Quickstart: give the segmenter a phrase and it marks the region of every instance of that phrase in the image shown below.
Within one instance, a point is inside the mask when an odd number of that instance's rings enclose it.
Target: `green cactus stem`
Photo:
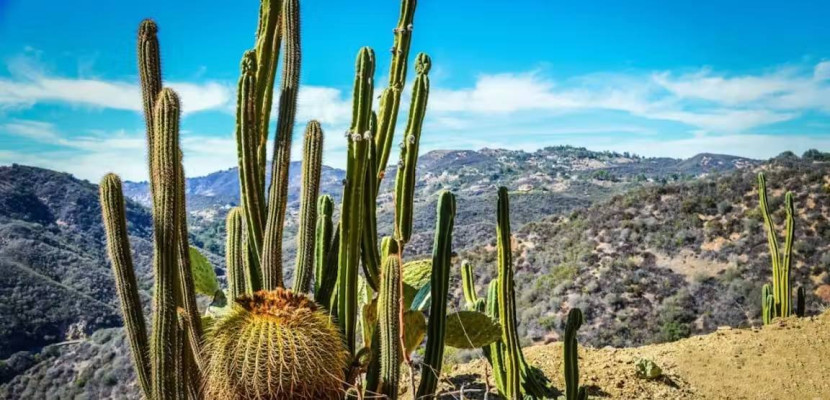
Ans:
[[[100,199],[107,242],[108,255],[111,262],[125,327],[131,350],[134,366],[140,387],[145,397],[150,398],[152,391],[147,333],[130,250],[121,181],[117,175],[111,173],[104,176],[99,186]]]
[[[315,268],[314,286],[315,300],[320,301],[320,295],[323,285],[323,283],[327,278],[333,282],[336,280],[336,264],[329,263],[329,253],[333,239],[333,211],[334,207],[332,198],[328,195],[323,195],[318,197],[318,204],[317,208],[318,212],[315,233],[315,254],[314,258]],[[331,270],[327,269],[329,265],[334,265],[335,269]]]
[[[391,241],[389,248],[389,252],[384,261],[377,306],[379,330],[380,348],[380,379],[381,384],[380,393],[390,399],[397,399],[399,391],[400,369],[401,357],[403,353],[403,346],[401,338],[403,306],[402,297],[403,288],[401,266],[402,264],[396,241]]]
[[[415,398],[425,398],[434,396],[443,362],[446,312],[446,307],[448,298],[449,274],[451,267],[452,245],[452,232],[454,223],[456,204],[455,195],[448,191],[443,191],[438,198],[437,215],[432,257],[431,298],[427,336],[427,340],[423,363],[421,365],[421,380],[417,390]]]
[[[566,389],[566,400],[587,400],[586,388],[579,386],[578,349],[576,334],[583,321],[583,315],[580,309],[576,308],[570,310],[568,315],[563,344],[564,352],[564,369]]]
[[[764,173],[759,173],[758,177],[759,193],[759,207],[765,223],[772,268],[772,275],[773,279],[772,292],[774,300],[773,317],[788,317],[792,312],[792,288],[790,282],[790,273],[792,261],[791,257],[793,244],[794,226],[794,209],[792,193],[788,192],[785,199],[786,217],[786,226],[784,250],[782,255],[775,224],[769,209],[766,190],[766,179]]]
[[[774,296],[772,293],[772,287],[768,284],[764,284],[762,290],[762,320],[764,325],[768,325],[774,317]]]
[[[475,305],[478,301],[478,297],[476,293],[475,284],[475,278],[473,272],[473,265],[467,260],[463,260],[461,266],[461,275],[462,289],[466,304],[468,309],[475,309]]]
[[[315,230],[317,222],[317,202],[322,165],[323,131],[318,121],[311,121],[307,126],[305,134],[302,170],[299,230],[297,236],[297,254],[295,266],[294,292],[309,293],[313,273],[315,268],[316,234]]]
[[[504,384],[506,380],[506,373],[504,363],[504,356],[505,350],[503,340],[499,340],[481,349],[492,367],[494,379],[499,393],[505,393]],[[499,316],[498,289],[498,280],[495,279],[489,282],[487,293],[485,308],[485,313],[490,317],[496,320],[500,320]]]
[[[152,399],[178,399],[183,392],[183,388],[176,381],[181,378],[181,361],[176,350],[180,348],[182,344],[178,321],[176,297],[178,277],[177,273],[178,219],[177,214],[179,207],[179,149],[178,144],[180,107],[178,97],[172,90],[165,88],[160,93],[154,112],[155,136],[151,170],[157,185],[158,192],[154,199],[153,209],[154,239],[154,269],[155,281],[153,299],[153,329],[150,341],[150,353],[153,391]]]
[[[161,63],[160,48],[157,36],[158,28],[155,22],[150,19],[145,19],[139,25],[137,42],[138,66],[140,83],[148,146],[148,156],[152,158],[154,137],[153,132],[154,127],[153,116],[156,102],[158,95],[162,89]],[[152,173],[150,179],[151,197],[155,191]]]
[[[347,166],[344,192],[340,214],[340,226],[337,291],[338,304],[337,311],[338,321],[344,334],[349,352],[355,355],[355,346],[357,315],[358,285],[357,280],[360,261],[363,194],[365,171],[368,159],[367,143],[371,138],[369,127],[371,115],[375,61],[374,53],[369,47],[363,47],[357,57],[353,101],[353,119],[348,134]]]
[[[301,60],[300,37],[299,0],[283,0],[283,4],[281,24],[284,56],[277,122],[276,137],[274,143],[274,152],[271,170],[271,181],[269,190],[267,219],[261,256],[262,264],[263,288],[270,290],[283,286],[282,259],[282,242],[288,192],[288,180],[291,144],[295,117]]]
[[[401,94],[404,90],[414,19],[417,0],[404,0],[401,4],[401,8],[398,22],[394,30],[395,39],[391,50],[392,54],[389,77],[389,85],[382,93],[380,102],[377,134],[375,136],[375,146],[377,150],[376,174],[378,187],[384,177],[386,168],[391,151],[400,103]]]
[[[256,38],[255,50],[257,65],[255,81],[256,81],[256,107],[259,118],[258,127],[259,140],[257,147],[259,172],[257,178],[261,183],[261,187],[265,186],[266,152],[267,142],[269,135],[269,125],[273,99],[273,91],[279,56],[282,33],[280,27],[281,13],[280,15],[282,0],[262,0],[260,4],[258,28]]]
[[[363,220],[361,246],[361,259],[365,277],[367,282],[372,289],[377,291],[379,286],[379,280],[381,259],[377,244],[377,214],[376,216],[378,189],[376,171],[375,165],[377,161],[376,156],[376,146],[374,141],[370,140],[367,143],[367,152],[369,156],[365,173],[364,183],[363,204]],[[370,126],[369,130],[373,137],[376,131],[377,117],[373,112],[370,121]]]
[[[500,324],[503,330],[503,338],[506,349],[505,366],[506,376],[504,396],[513,399],[521,397],[521,381],[519,356],[520,348],[516,327],[516,314],[512,262],[512,254],[509,215],[509,204],[508,193],[506,187],[500,187],[498,193],[498,216],[497,233],[498,255],[498,279],[499,285],[498,294]]]
[[[412,231],[413,207],[416,178],[417,157],[418,157],[420,137],[429,93],[429,79],[428,75],[431,65],[431,59],[425,53],[420,53],[416,59],[416,77],[414,85],[410,111],[404,138],[401,144],[401,153],[396,177],[395,208],[395,226],[396,238],[403,243],[407,243],[411,237]]]
[[[245,214],[246,238],[246,256],[251,283],[249,290],[254,291],[260,290],[262,286],[262,280],[260,268],[260,258],[264,233],[265,217],[265,203],[263,183],[259,178],[259,170],[257,146],[259,142],[259,138],[257,130],[257,114],[255,94],[256,59],[254,51],[247,51],[243,57],[238,88],[236,136],[239,162],[239,175],[241,204]]]
[[[798,317],[804,317],[806,314],[806,296],[805,287],[801,286],[797,288],[796,303],[796,307],[795,312]]]
[[[226,248],[225,246],[226,259],[228,294],[228,298],[232,300],[248,292],[246,285],[243,258],[244,247],[243,246],[243,210],[239,207],[234,207],[229,212],[226,219]]]

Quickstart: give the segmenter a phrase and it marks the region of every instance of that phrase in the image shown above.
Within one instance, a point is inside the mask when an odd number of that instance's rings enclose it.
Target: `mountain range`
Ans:
[[[794,281],[803,282],[815,296],[809,305],[814,309],[830,302],[830,261],[825,244],[830,238],[827,179],[830,164],[786,156],[768,162],[705,153],[686,160],[642,157],[563,146],[529,152],[493,149],[427,152],[419,160],[414,237],[407,256],[420,258],[429,253],[437,192],[447,188],[458,195],[454,251],[474,263],[480,293],[494,273],[495,188],[506,185],[511,190],[511,218],[516,239],[515,252],[520,333],[527,344],[555,340],[562,327],[563,311],[575,305],[591,311],[581,339],[595,346],[624,346],[664,341],[710,331],[720,325],[746,326],[757,321],[756,290],[768,275],[763,232],[755,213],[757,192],[753,194],[754,176],[760,169],[768,171],[775,204],[786,188],[798,193],[797,207],[804,210],[796,234],[807,239],[796,244],[799,259]],[[0,292],[7,301],[0,305],[0,320],[11,321],[0,332],[0,397],[48,398],[97,397],[133,398],[136,392],[127,354],[105,250],[96,186],[59,172],[17,165],[0,168]],[[187,181],[191,242],[203,250],[221,277],[225,213],[238,199],[237,169],[229,169]],[[150,290],[151,222],[146,183],[125,183],[129,228],[143,296]],[[290,279],[296,222],[299,163],[292,163],[285,260]],[[379,200],[380,232],[391,231],[394,166],[389,169]],[[324,168],[320,191],[340,197],[343,170]],[[450,290],[455,301],[460,301],[460,287]]]

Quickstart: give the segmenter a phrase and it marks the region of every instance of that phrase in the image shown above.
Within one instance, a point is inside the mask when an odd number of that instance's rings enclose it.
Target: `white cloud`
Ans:
[[[131,82],[84,78],[71,78],[50,75],[37,63],[25,58],[18,58],[11,61],[8,66],[12,77],[0,79],[0,109],[28,108],[39,103],[64,103],[78,106],[136,111],[140,112],[142,108],[140,90],[137,83]],[[233,91],[229,86],[221,83],[208,81],[203,83],[179,82],[168,82],[167,85],[177,91],[180,96],[184,114],[202,111],[227,108],[228,104],[234,100]]]

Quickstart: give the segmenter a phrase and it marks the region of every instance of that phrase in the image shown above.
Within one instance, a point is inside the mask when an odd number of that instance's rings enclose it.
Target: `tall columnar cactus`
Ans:
[[[277,127],[272,164],[266,227],[261,257],[262,264],[263,288],[270,290],[283,286],[282,265],[282,242],[288,192],[288,188],[291,142],[295,118],[301,59],[299,5],[299,0],[283,0],[282,4],[280,29],[284,41],[283,46],[284,58],[280,91]]]
[[[421,131],[425,114],[429,92],[429,82],[428,73],[431,67],[431,58],[424,53],[420,53],[416,60],[416,79],[414,85],[410,111],[404,138],[401,144],[401,152],[397,171],[395,199],[396,239],[404,243],[408,242],[411,237],[417,161]]]
[[[521,382],[519,352],[521,351],[516,326],[516,314],[512,262],[512,254],[509,212],[509,204],[508,193],[506,187],[500,187],[498,193],[497,218],[498,279],[498,302],[500,323],[503,330],[503,340],[506,347],[505,360],[505,396],[515,400],[521,396]]]
[[[238,87],[236,134],[238,153],[240,192],[241,204],[245,214],[246,238],[246,255],[248,271],[252,286],[248,289],[255,291],[262,289],[262,278],[260,270],[260,257],[264,233],[265,215],[264,181],[259,179],[259,152],[258,147],[260,139],[257,129],[258,116],[255,92],[256,88],[256,54],[252,51],[244,53],[241,65],[241,72]]]
[[[226,244],[225,249],[227,274],[228,298],[234,299],[247,293],[243,259],[243,213],[240,207],[235,207],[229,211],[226,220]]]
[[[369,47],[363,47],[357,56],[353,103],[353,120],[348,133],[348,144],[346,178],[340,216],[340,239],[338,260],[339,264],[337,293],[338,299],[337,316],[350,353],[355,354],[358,295],[358,269],[360,261],[363,195],[365,172],[367,164],[367,142],[372,139],[369,129],[373,91],[373,78],[375,66],[374,52]]]
[[[145,351],[148,347],[147,331],[142,309],[131,255],[127,229],[121,180],[114,174],[106,174],[102,180],[99,187],[103,218],[107,241],[107,248],[114,274],[116,286],[121,306],[123,318],[139,385],[145,397],[150,398],[152,391],[149,354]]]
[[[403,288],[401,267],[402,263],[396,241],[391,241],[383,264],[377,306],[379,328],[380,352],[380,380],[381,384],[380,393],[390,399],[397,399],[399,390],[400,367],[403,348],[401,336],[402,328],[403,302],[402,296]]]
[[[440,195],[437,207],[437,215],[432,254],[431,293],[431,300],[427,333],[427,340],[423,363],[421,365],[421,380],[417,390],[415,398],[427,398],[434,395],[443,363],[446,310],[448,296],[449,274],[451,268],[452,246],[452,232],[454,223],[456,204],[455,195],[447,191],[443,191]]]
[[[312,275],[315,269],[314,262],[316,247],[317,202],[322,164],[323,132],[318,121],[311,121],[306,128],[304,146],[304,152],[302,164],[302,183],[300,205],[300,222],[297,237],[297,254],[295,266],[294,292],[309,292]]]
[[[154,269],[155,281],[153,299],[153,330],[150,342],[151,369],[153,382],[153,399],[169,399],[180,398],[183,394],[183,388],[177,383],[181,369],[181,360],[175,356],[182,343],[179,327],[176,299],[178,287],[177,266],[178,227],[179,219],[176,214],[179,209],[179,151],[178,142],[180,107],[178,97],[172,90],[164,88],[159,95],[154,112],[154,146],[151,161],[151,173],[157,186],[157,192],[153,200],[154,246]]]
[[[148,154],[151,158],[153,154],[153,131],[154,127],[153,116],[157,98],[162,89],[161,60],[159,45],[157,36],[158,28],[154,21],[150,19],[144,19],[139,26],[137,42],[137,51],[138,67],[142,96],[148,146]],[[151,195],[155,192],[155,188],[152,174],[150,174]]]
[[[404,0],[401,4],[401,9],[398,23],[394,29],[395,39],[391,50],[392,54],[389,78],[389,86],[382,92],[378,116],[378,127],[375,142],[377,153],[376,173],[378,180],[377,185],[383,179],[393,143],[394,132],[397,121],[401,95],[405,85],[407,66],[412,35],[416,4],[417,0]]]
[[[576,335],[577,331],[583,322],[583,315],[580,309],[574,308],[569,311],[565,332],[563,345],[564,351],[564,367],[566,390],[566,400],[587,400],[587,393],[585,387],[579,387],[578,350]]]
[[[772,311],[772,317],[788,317],[792,312],[792,288],[790,282],[790,273],[792,262],[791,256],[793,244],[794,224],[794,209],[792,192],[788,192],[785,197],[786,219],[784,250],[782,254],[775,225],[769,209],[766,190],[766,179],[764,173],[759,173],[758,177],[759,193],[759,207],[766,226],[769,250],[772,263],[772,275],[773,279],[772,292],[774,303]],[[766,296],[761,300],[766,302]]]

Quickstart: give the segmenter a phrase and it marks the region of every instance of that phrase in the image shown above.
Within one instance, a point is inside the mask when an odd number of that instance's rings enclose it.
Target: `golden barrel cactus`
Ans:
[[[281,288],[270,291],[258,291],[251,295],[239,296],[229,313],[216,320],[207,333],[204,353],[206,362],[204,396],[209,399],[300,399],[339,399],[343,391],[344,374],[347,366],[348,354],[336,323],[306,295]]]

